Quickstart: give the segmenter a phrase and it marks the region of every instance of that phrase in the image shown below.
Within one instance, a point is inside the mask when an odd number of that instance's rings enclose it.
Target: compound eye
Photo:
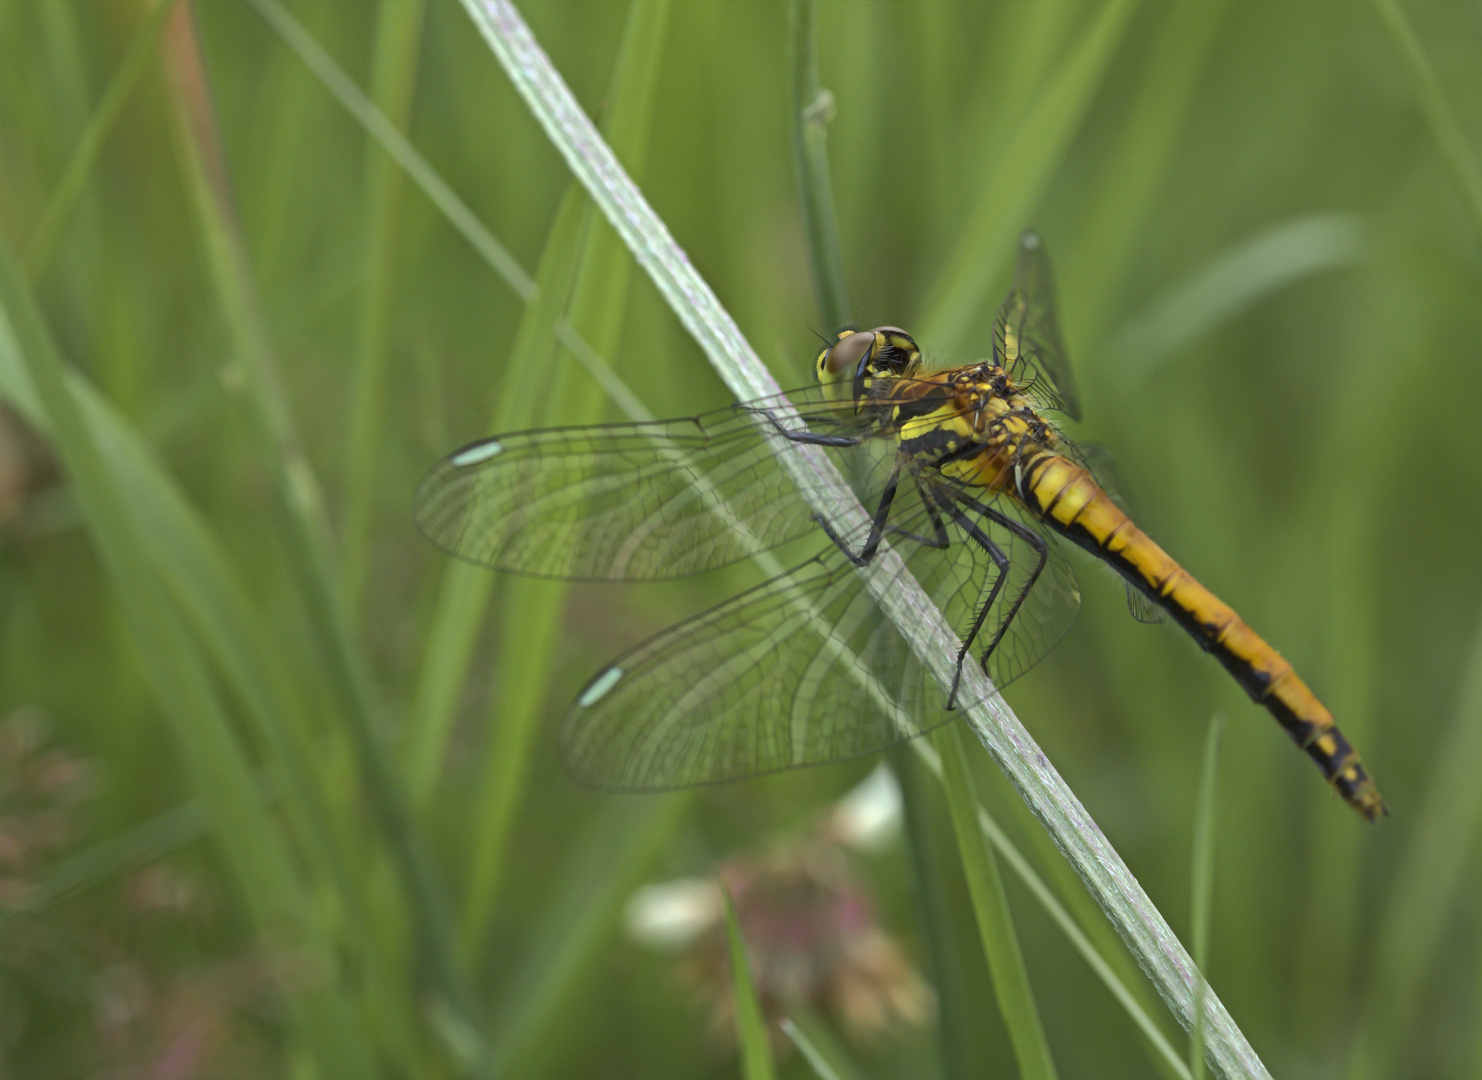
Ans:
[[[920,351],[911,335],[899,327],[891,326],[880,326],[870,332],[884,344],[876,358],[876,364],[879,368],[899,374],[918,361],[920,357]]]
[[[825,353],[821,361],[821,366],[826,375],[834,378],[853,377],[861,363],[875,343],[875,336],[873,332],[859,331],[845,335]]]

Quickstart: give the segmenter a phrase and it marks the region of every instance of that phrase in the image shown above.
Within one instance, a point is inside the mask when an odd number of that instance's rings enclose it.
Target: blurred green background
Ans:
[[[369,92],[471,215],[450,221],[305,63],[292,27],[246,1],[181,4],[169,20],[141,0],[0,1],[0,237],[4,250],[0,473],[0,1076],[221,1076],[732,1076],[739,1066],[706,994],[703,943],[678,954],[634,941],[623,912],[639,886],[746,865],[804,837],[875,760],[665,797],[613,796],[577,789],[559,769],[555,721],[590,674],[624,647],[756,580],[748,567],[654,588],[529,583],[457,566],[418,537],[408,518],[415,483],[436,458],[490,430],[624,418],[550,333],[566,315],[654,415],[688,415],[730,400],[697,348],[590,207],[458,4],[293,2],[288,10],[353,84]],[[1225,714],[1208,968],[1211,983],[1275,1076],[1426,1077],[1482,1075],[1477,833],[1482,767],[1481,441],[1482,11],[1474,4],[819,4],[818,70],[836,105],[827,145],[853,317],[908,327],[943,362],[984,354],[1020,228],[1039,228],[1059,272],[1061,322],[1083,392],[1086,437],[1116,450],[1146,530],[1292,660],[1361,750],[1394,816],[1366,828],[1227,676],[1172,630],[1133,624],[1111,576],[1082,560],[1083,614],[1065,642],[1006,696],[1182,938],[1189,940],[1192,825],[1206,724]],[[784,3],[614,3],[522,4],[535,35],[781,383],[807,382],[817,309],[791,153],[789,13]],[[938,993],[937,1019],[862,1038],[821,998],[814,1030],[857,1076],[1014,1075],[1014,1058],[963,903],[962,870],[923,847],[946,822],[928,781],[914,835],[844,858],[882,927]],[[1019,879],[1005,870],[1007,895],[1050,1049],[1063,1076],[1172,1075]],[[1184,1038],[1000,775],[983,759],[980,795],[1178,1048]],[[493,269],[481,227],[547,289],[527,319],[528,280]],[[782,1076],[815,1075],[796,1052],[779,1054]]]

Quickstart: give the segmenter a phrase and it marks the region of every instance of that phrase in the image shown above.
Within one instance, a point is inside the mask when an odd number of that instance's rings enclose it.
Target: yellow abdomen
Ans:
[[[1203,586],[1133,523],[1083,467],[1060,455],[1041,451],[1020,457],[1007,487],[1023,505],[1047,526],[1113,566],[1131,584],[1167,611],[1205,650],[1213,653],[1256,702],[1265,706],[1292,737],[1315,760],[1337,792],[1369,821],[1387,811],[1376,787],[1330,713],[1276,650],[1249,628],[1231,608]]]

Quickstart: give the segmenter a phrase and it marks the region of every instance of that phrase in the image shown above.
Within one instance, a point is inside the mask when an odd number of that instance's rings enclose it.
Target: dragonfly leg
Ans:
[[[864,544],[858,553],[853,552],[847,542],[837,534],[827,520],[820,515],[814,515],[813,519],[840,550],[856,567],[867,566],[872,560],[884,535],[886,522],[897,491],[901,465],[898,459],[894,464],[885,485],[867,537]]]
[[[737,406],[737,408],[766,418],[780,434],[795,443],[840,448],[859,446],[864,440],[864,436],[849,436],[825,435],[805,430],[797,431],[785,427],[782,421],[771,410],[750,406]]]
[[[1048,546],[1044,538],[1026,526],[992,507],[965,496],[959,496],[958,502],[1025,541],[1038,554],[1038,559],[1028,578],[1002,619],[994,636],[982,654],[981,661],[986,671],[986,664],[1036,583],[1048,560]]]
[[[926,547],[944,550],[950,547],[950,540],[940,513],[936,500],[928,494],[917,477],[913,476],[913,483],[927,510],[934,532],[932,537],[922,536],[897,526],[887,526],[887,533],[901,536],[914,541]]]
[[[981,605],[956,657],[953,679],[946,708],[950,710],[955,709],[955,699],[959,687],[963,664],[980,632],[985,621],[1007,579],[1010,568],[1010,559],[985,531],[959,508],[955,500],[949,498],[942,500],[946,510],[972,541],[984,550],[994,562],[998,572],[987,598]],[[984,661],[1002,634],[1002,627],[984,655]]]

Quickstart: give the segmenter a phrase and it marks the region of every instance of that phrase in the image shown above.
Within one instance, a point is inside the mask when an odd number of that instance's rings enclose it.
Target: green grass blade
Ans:
[[[1359,264],[1365,252],[1363,222],[1352,214],[1326,212],[1304,215],[1269,226],[1231,246],[1132,319],[1116,333],[1107,350],[1122,380],[1135,383],[1156,373],[1158,368],[1204,333],[1267,296],[1316,273]]]
[[[345,464],[345,504],[340,535],[342,539],[345,591],[352,616],[359,609],[366,576],[372,512],[383,481],[381,450],[389,376],[389,337],[397,270],[397,223],[405,177],[404,171],[369,139],[365,176],[366,282],[362,298]],[[391,122],[405,128],[410,118],[425,11],[425,0],[405,0],[376,8],[376,31],[372,83],[372,98]]]
[[[1195,814],[1191,880],[1191,932],[1193,957],[1200,976],[1200,984],[1196,997],[1198,1005],[1191,1031],[1190,1054],[1190,1074],[1196,1080],[1205,1077],[1203,1005],[1207,991],[1208,937],[1213,894],[1215,828],[1217,813],[1218,771],[1224,722],[1223,715],[1217,714],[1211,718],[1206,738],[1198,801]]]
[[[1425,984],[1456,916],[1459,901],[1466,893],[1468,873],[1475,865],[1479,828],[1482,824],[1482,787],[1476,780],[1482,772],[1482,629],[1480,625],[1471,643],[1449,728],[1439,737],[1437,757],[1408,841],[1386,896],[1361,1023],[1350,1056],[1350,1077],[1387,1077],[1397,1072],[1406,1036],[1414,1030],[1415,1018],[1426,1002]]]
[[[154,50],[162,27],[176,0],[161,0],[149,10],[93,113],[88,120],[81,137],[32,233],[26,253],[27,269],[33,277],[40,275],[51,261],[63,231],[123,107]]]
[[[934,342],[939,349],[971,346],[971,333],[994,308],[986,299],[990,285],[1015,248],[1014,241],[1061,161],[1091,104],[1137,5],[1135,0],[1110,0],[1101,10],[1070,58],[1058,69],[1002,149],[994,157],[977,202],[961,231],[961,237],[926,294],[929,303],[920,320],[922,340]]]
[[[238,367],[245,377],[249,412],[262,453],[273,471],[287,553],[306,609],[325,654],[329,689],[339,699],[370,804],[384,830],[412,911],[421,953],[438,993],[472,1025],[477,1011],[474,995],[453,955],[454,928],[450,907],[437,871],[420,837],[414,833],[403,797],[376,730],[375,691],[369,665],[350,622],[319,485],[306,458],[281,381],[265,317],[261,309],[229,185],[198,42],[188,7],[180,7],[168,25],[166,43],[185,181],[197,219],[208,272]]]
[[[728,314],[604,144],[514,8],[504,0],[465,0],[464,7],[555,145],[618,231],[734,394],[751,398],[776,392],[776,384]],[[1157,989],[1183,1023],[1192,1022],[1194,988],[1187,954],[1137,881],[1023,727],[974,665],[960,673],[966,694],[985,703],[963,711],[978,738],[1047,828],[1152,978]],[[897,556],[883,549],[863,574],[874,598],[943,687],[952,682],[957,639],[928,598],[904,577]],[[808,494],[815,510],[838,531],[864,527],[869,519],[832,464],[808,447],[790,446],[778,457]],[[1267,1076],[1253,1049],[1213,994],[1207,1002],[1219,1021],[1211,1025],[1210,1046],[1228,1076]]]
[[[780,1025],[782,1030],[797,1047],[815,1074],[822,1080],[862,1080],[863,1076],[859,1068],[850,1058],[837,1036],[824,1019],[805,1003],[791,1002],[788,1006],[789,1015],[782,1018]]]
[[[436,785],[456,710],[495,577],[487,570],[449,559],[443,573],[414,697],[407,755],[412,798],[417,806],[425,806]],[[535,381],[530,394],[499,394],[490,427],[497,432],[538,424],[537,405],[553,374],[555,327],[564,314],[590,226],[591,205],[576,185],[571,185],[548,234],[538,269],[539,287],[521,319],[507,363],[510,370],[528,371]]]
[[[942,763],[942,778],[962,864],[973,902],[979,937],[992,977],[998,1005],[1013,1044],[1020,1076],[1028,1080],[1052,1080],[1057,1075],[1030,984],[995,858],[977,823],[977,803],[968,773],[964,747],[955,724],[941,727],[932,739]]]
[[[1082,329],[1078,337],[1099,350],[1124,288],[1140,278],[1132,264],[1136,242],[1154,217],[1158,195],[1168,178],[1178,141],[1227,12],[1230,0],[1210,0],[1196,4],[1172,4],[1160,9],[1161,24],[1123,128],[1088,198],[1080,241],[1069,248],[1059,262],[1064,295],[1077,297],[1076,310],[1064,312],[1071,325]],[[1092,356],[1076,355],[1078,376],[1089,376],[1092,383],[1102,371],[1117,371],[1098,364],[1084,364]]]
[[[276,0],[247,0],[342,104],[380,144],[383,150],[395,159],[452,224],[523,300],[529,300],[535,289],[534,281],[470,208],[412,146],[398,128],[338,66],[295,18]]]
[[[190,783],[208,812],[229,867],[259,927],[284,933],[293,946],[330,963],[326,944],[310,917],[312,906],[302,890],[291,854],[266,813],[253,775],[196,645],[158,582],[131,515],[113,481],[67,382],[64,367],[33,299],[7,249],[0,248],[0,351],[9,352],[11,366],[27,371],[46,416],[53,443],[65,465],[92,536],[118,594],[131,634],[142,644],[139,657],[159,705],[169,723]],[[289,1002],[301,1034],[315,1050],[325,1075],[352,1077],[377,1075],[366,1041],[355,1035],[342,997],[320,989],[296,996]]]
[[[811,257],[810,262],[824,323],[830,331],[852,321],[839,244],[827,155],[827,127],[833,116],[833,96],[818,84],[815,0],[790,0],[792,88],[792,131],[794,159],[804,225]]]
[[[914,740],[910,747],[893,747],[888,753],[902,791],[902,806],[919,934],[925,939],[929,977],[937,996],[937,1019],[935,1037],[943,1076],[968,1076],[1003,1053],[1003,1044],[995,1028],[982,1022],[982,1004],[994,991],[982,950],[962,946],[977,936],[972,902],[957,853],[952,823],[940,780],[939,760],[933,751],[928,757],[912,750],[930,745],[928,740]]]
[[[41,881],[18,901],[7,902],[3,915],[38,912],[77,893],[114,879],[128,870],[146,865],[183,846],[210,834],[211,824],[201,800],[191,800],[107,840],[96,843],[54,865]]]
[[[784,1018],[780,1025],[783,1031],[793,1042],[819,1080],[841,1080],[840,1076],[809,1039],[790,1018]]]
[[[68,382],[94,440],[103,448],[111,484],[123,495],[139,535],[150,538],[141,551],[189,624],[191,636],[204,649],[241,704],[276,765],[275,786],[307,862],[328,881],[353,922],[365,923],[364,884],[349,867],[344,849],[349,819],[358,818],[358,807],[336,816],[322,782],[323,734],[309,731],[309,708],[289,674],[295,669],[286,640],[273,634],[247,602],[245,590],[209,528],[156,459],[140,432],[83,377],[72,371]],[[377,953],[388,943],[358,934],[349,942],[367,976],[371,1001],[382,1005],[398,996],[388,958]],[[14,363],[17,351],[0,349],[0,393],[40,428],[46,420],[27,373]],[[383,1009],[380,1030],[405,1046],[410,1042],[404,1013]]]
[[[1114,966],[1113,949],[1122,950],[1122,944],[1113,937],[1107,941],[1109,928],[1102,912],[1091,903],[1079,904],[1074,916],[1061,900],[1061,896],[1086,897],[1083,883],[1076,879],[1045,836],[1045,859],[1056,859],[1049,869],[1068,880],[1062,882],[1059,894],[1045,881],[995,818],[980,804],[977,810],[978,824],[984,835],[1036,899],[1042,908],[1135,1024],[1150,1051],[1154,1064],[1166,1075],[1188,1080],[1188,1067],[1129,984],[1129,976],[1142,976],[1136,969],[1120,975]],[[928,741],[919,740],[911,745],[928,767],[940,775],[940,759]],[[1099,944],[1092,936],[1103,938]]]
[[[576,838],[555,890],[541,903],[541,919],[530,929],[528,953],[502,984],[496,1025],[497,1071],[507,1076],[563,1075],[562,1060],[572,1048],[569,1016],[572,1001],[585,993],[608,994],[611,986],[592,980],[592,973],[621,923],[622,910],[634,891],[653,873],[656,862],[670,849],[693,801],[688,793],[676,793],[637,800],[624,800],[593,819],[583,835]]]
[[[544,689],[559,640],[568,586],[558,582],[510,582],[502,600],[511,625],[520,624],[521,633],[507,635],[501,644],[491,716],[494,735],[481,765],[481,799],[475,814],[469,853],[473,865],[463,921],[463,943],[469,955],[479,955],[506,867],[516,811],[522,803],[531,769],[529,755],[545,701]],[[602,126],[631,169],[641,172],[645,158],[648,124],[668,20],[669,0],[638,0],[630,6]],[[570,321],[599,353],[613,355],[621,344],[633,261],[615,232],[599,221],[588,233],[586,244],[580,250],[569,310]],[[563,358],[558,359],[547,407],[537,418],[539,424],[586,424],[601,421],[606,402],[601,388]],[[523,363],[512,371],[531,371]]]
[[[751,975],[744,941],[731,898],[722,885],[732,981],[733,1001],[738,1041],[742,1063],[742,1074],[745,1080],[774,1080],[776,1075],[766,1023]]]
[[[1431,134],[1461,199],[1476,241],[1482,245],[1482,172],[1419,41],[1396,0],[1371,0],[1382,26],[1401,62]]]

